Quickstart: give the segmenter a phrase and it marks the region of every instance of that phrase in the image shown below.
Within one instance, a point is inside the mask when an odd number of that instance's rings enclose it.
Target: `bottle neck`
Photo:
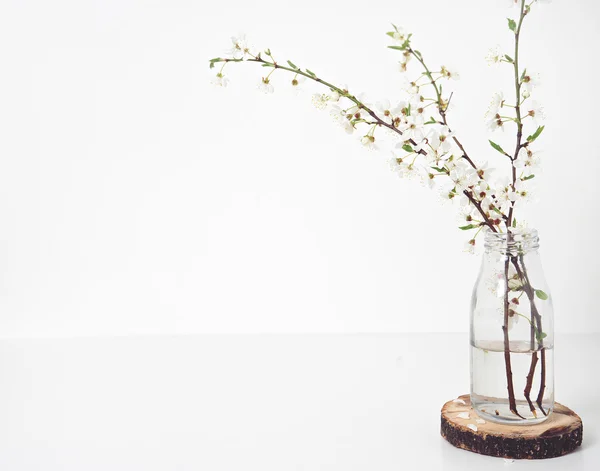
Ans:
[[[485,242],[484,246],[486,253],[497,253],[510,256],[523,256],[536,251],[539,247],[539,239],[537,230],[533,229],[518,229],[514,228],[506,233],[496,233],[488,230],[485,235]]]

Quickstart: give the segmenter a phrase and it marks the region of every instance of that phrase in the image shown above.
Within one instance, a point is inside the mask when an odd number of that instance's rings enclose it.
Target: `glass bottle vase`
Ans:
[[[471,354],[471,402],[473,407],[482,418],[495,422],[515,424],[533,424],[543,422],[551,413],[554,406],[554,337],[552,300],[544,276],[538,251],[539,239],[536,230],[513,230],[508,233],[487,232],[485,236],[485,249],[479,274],[472,294],[470,334]]]

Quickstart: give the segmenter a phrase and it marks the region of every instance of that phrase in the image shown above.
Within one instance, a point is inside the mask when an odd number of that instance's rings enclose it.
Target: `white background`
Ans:
[[[479,260],[461,252],[466,235],[458,230],[454,208],[440,205],[437,193],[400,180],[387,169],[387,156],[368,152],[310,105],[311,86],[303,97],[285,91],[290,77],[274,75],[275,95],[266,97],[255,89],[263,69],[252,64],[235,64],[226,70],[232,82],[226,91],[211,86],[207,59],[224,54],[232,35],[244,30],[258,48],[270,47],[279,60],[287,59],[376,99],[398,97],[400,78],[385,32],[392,21],[413,31],[415,44],[431,64],[450,64],[460,71],[462,80],[454,84],[452,123],[475,158],[501,168],[500,159],[488,145],[483,116],[492,93],[504,84],[510,93],[510,70],[489,68],[483,59],[491,45],[509,45],[506,0],[336,2],[160,1],[3,1],[0,10],[0,333],[1,337],[233,332],[358,332],[467,331],[468,303]],[[557,332],[598,332],[597,299],[598,274],[597,223],[599,161],[596,138],[598,2],[578,0],[537,8],[524,26],[522,62],[541,77],[544,85],[536,94],[547,110],[546,130],[542,138],[544,174],[537,177],[539,203],[531,208],[529,221],[540,230],[543,262],[555,301]],[[509,134],[496,140],[508,144]]]

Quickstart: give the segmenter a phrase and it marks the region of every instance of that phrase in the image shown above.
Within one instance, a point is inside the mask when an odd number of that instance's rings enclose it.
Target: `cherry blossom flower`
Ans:
[[[490,168],[488,163],[487,161],[477,167],[477,173],[480,179],[484,180],[485,179],[492,174],[492,173],[495,169],[494,168]]]
[[[523,157],[520,153],[518,158],[514,161],[514,166],[522,171],[524,176],[529,176],[535,173],[536,170],[539,169],[540,164],[540,160],[536,153],[528,149]]]
[[[274,92],[274,88],[270,81],[271,80],[267,77],[263,77],[260,84],[258,85],[258,89],[265,93],[266,94],[271,94]]]
[[[351,134],[354,132],[355,128],[351,121],[351,114],[350,116],[342,109],[336,104],[330,106],[330,114],[335,121],[349,134]]]
[[[397,45],[401,45],[408,39],[408,35],[402,27],[395,27],[396,31],[393,32],[392,38],[395,44]]]
[[[329,100],[329,96],[326,94],[319,93],[315,93],[312,98],[312,102],[315,107],[322,110],[326,108]]]
[[[306,77],[301,75],[297,75],[292,79],[291,84],[294,88],[295,89],[299,89],[302,84],[306,81]]]
[[[502,62],[503,58],[503,54],[500,52],[499,47],[495,47],[497,48],[492,49],[491,48],[486,57],[486,61],[487,61],[489,65],[497,65]]]
[[[249,54],[250,49],[246,39],[245,34],[241,34],[236,37],[231,37],[232,46],[229,52],[232,57],[236,59],[240,59],[244,57]]]
[[[504,101],[504,94],[501,92],[499,92],[494,94],[491,101],[485,116],[489,117],[498,115],[501,108],[502,108]]]
[[[534,100],[526,106],[524,106],[526,114],[526,116],[530,117],[536,125],[545,118],[544,111],[543,107],[537,102]]]
[[[530,94],[533,88],[540,85],[540,82],[539,75],[533,76],[535,75],[528,74],[523,77],[521,88],[522,86],[522,89]]]
[[[452,141],[451,139],[454,135],[447,126],[443,126],[439,131],[436,130],[432,131],[428,139],[431,147],[439,151],[443,154],[449,152],[452,148]]]
[[[393,122],[394,117],[402,114],[402,110],[405,106],[403,102],[393,107],[388,99],[382,101],[375,104],[375,110],[381,119],[389,124]]]
[[[448,79],[458,80],[460,77],[458,73],[453,69],[449,68],[445,66],[442,66],[441,71],[442,76],[447,78]]]
[[[399,177],[404,178],[410,178],[418,176],[418,168],[412,163],[411,159],[405,158],[400,158],[392,154],[394,156],[390,160],[390,167]]]
[[[227,86],[229,82],[229,78],[225,77],[220,71],[213,79],[211,82],[213,85],[223,87],[227,87]]]
[[[360,141],[363,146],[370,150],[378,150],[378,148],[376,144],[375,143],[375,136],[371,134],[367,134],[362,137]]]
[[[496,131],[496,130],[500,129],[504,130],[504,121],[498,113],[487,120],[486,124],[488,128],[492,131]]]
[[[424,122],[422,117],[418,116],[411,115],[406,118],[406,122],[402,125],[401,130],[403,134],[403,137],[406,141],[411,139],[418,143],[422,141],[424,136],[423,133],[423,126]]]
[[[405,77],[402,77],[401,85],[401,89],[405,91],[412,97],[413,97],[419,94],[420,88],[416,83],[416,82],[410,80]]]
[[[455,186],[457,192],[462,192],[472,186],[477,182],[477,176],[475,172],[463,165],[456,165],[450,172],[449,177],[453,182]]]

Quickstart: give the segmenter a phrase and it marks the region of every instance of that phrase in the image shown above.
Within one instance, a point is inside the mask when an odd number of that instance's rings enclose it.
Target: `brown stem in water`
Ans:
[[[535,416],[535,409],[530,398],[534,373],[538,360],[537,351],[535,351],[535,331],[542,332],[541,316],[537,308],[535,300],[535,294],[529,279],[524,262],[523,255],[519,255],[520,267],[516,257],[512,257],[512,262],[523,284],[523,288],[530,302],[531,312],[531,341],[532,357],[524,394],[529,404],[530,408]],[[538,341],[541,353],[541,377],[540,390],[536,402],[543,414],[547,415],[543,408],[543,397],[545,388],[546,372],[546,368],[545,349],[543,345],[543,339],[539,338]]]
[[[535,370],[538,360],[538,356],[536,351],[532,351],[532,358],[529,371],[527,378],[526,386],[524,390],[524,394],[527,401],[529,405],[531,411],[536,418],[537,416],[535,406],[534,406],[530,397]]]
[[[510,411],[519,417],[524,418],[517,412],[512,374],[510,350],[510,344],[508,331],[509,305],[509,294],[508,296],[509,288],[508,283],[509,261],[508,255],[505,262],[505,281],[504,304],[504,322],[502,327],[504,336],[504,352],[508,394],[509,406]]]
[[[547,415],[542,406],[543,402],[543,398],[545,389],[546,375],[545,347],[541,347],[541,380],[539,392],[536,402],[543,414]]]

